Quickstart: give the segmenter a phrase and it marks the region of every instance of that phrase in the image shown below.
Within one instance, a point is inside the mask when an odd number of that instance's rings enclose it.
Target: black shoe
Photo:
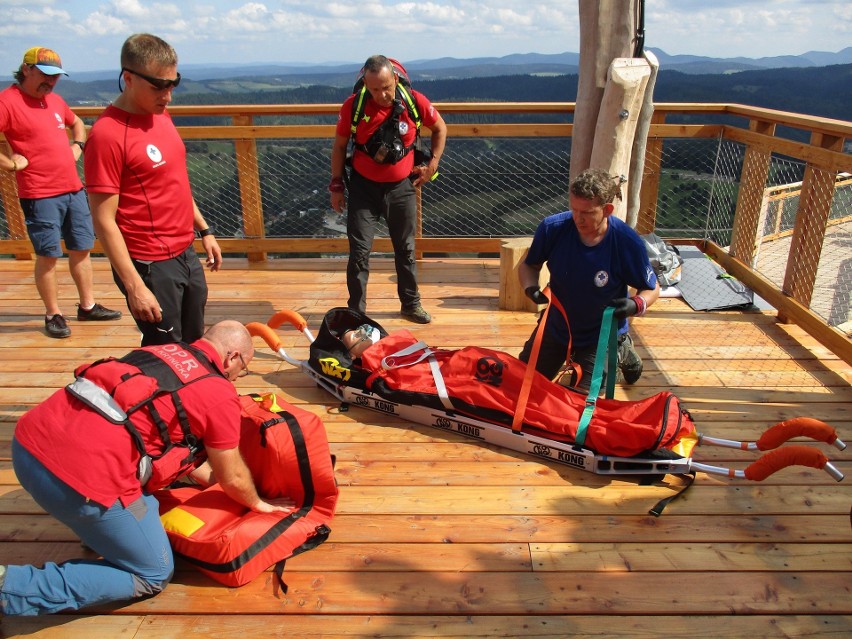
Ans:
[[[431,322],[431,315],[423,309],[421,305],[409,309],[403,308],[401,311],[401,315],[405,318],[413,322],[421,324],[427,324]]]
[[[66,322],[65,318],[60,314],[56,314],[49,318],[45,318],[45,330],[50,337],[57,338],[66,338],[71,335],[71,331]]]
[[[122,317],[122,311],[111,310],[98,303],[95,303],[91,309],[85,310],[78,305],[77,316],[77,321],[99,321],[116,320]]]
[[[618,345],[619,355],[619,369],[623,376],[625,382],[632,385],[641,377],[643,370],[643,361],[634,349],[632,339],[629,334],[625,334],[623,341]]]

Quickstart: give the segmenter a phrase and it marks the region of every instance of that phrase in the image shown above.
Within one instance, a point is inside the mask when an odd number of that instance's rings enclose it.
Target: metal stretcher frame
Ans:
[[[600,454],[575,442],[562,442],[511,429],[501,425],[446,410],[391,401],[373,392],[335,381],[313,369],[306,360],[300,360],[289,355],[274,330],[286,322],[304,334],[311,344],[314,338],[304,319],[294,311],[285,310],[276,312],[265,325],[254,321],[246,325],[252,335],[262,338],[281,358],[300,370],[342,403],[358,406],[473,439],[601,475],[645,475],[690,474],[698,471],[732,478],[758,481],[789,465],[803,465],[824,470],[839,483],[845,476],[816,448],[800,445],[779,446],[794,437],[803,436],[827,443],[842,451],[846,445],[828,424],[809,418],[797,418],[776,424],[757,442],[743,442],[699,435],[696,443],[752,451],[768,451],[744,470],[717,466],[695,461],[690,457],[659,458],[649,457],[622,457]]]

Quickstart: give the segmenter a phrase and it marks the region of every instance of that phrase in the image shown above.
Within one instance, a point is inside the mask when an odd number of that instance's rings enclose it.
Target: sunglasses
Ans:
[[[172,79],[166,79],[149,76],[127,68],[122,67],[122,73],[126,71],[145,80],[158,90],[162,91],[177,87],[180,83],[181,79],[180,73],[176,73],[176,78]]]

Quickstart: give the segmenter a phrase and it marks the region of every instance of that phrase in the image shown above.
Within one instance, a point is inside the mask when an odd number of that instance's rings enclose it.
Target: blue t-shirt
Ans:
[[[655,289],[657,280],[648,258],[644,242],[634,230],[618,218],[610,216],[606,234],[600,243],[592,247],[583,244],[570,210],[546,217],[538,226],[525,262],[533,266],[548,264],[551,292],[564,307],[570,322],[573,348],[584,347],[597,343],[603,311],[613,299],[626,297],[628,285],[640,290]],[[549,311],[547,331],[567,345],[569,337],[564,319],[556,307]],[[628,326],[626,318],[619,323],[619,334],[627,332]]]

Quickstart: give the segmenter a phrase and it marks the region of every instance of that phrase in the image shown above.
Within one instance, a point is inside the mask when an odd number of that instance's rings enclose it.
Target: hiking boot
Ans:
[[[99,321],[116,320],[122,317],[122,311],[112,310],[107,308],[96,302],[91,309],[87,310],[83,309],[78,303],[77,318],[78,321]]]
[[[49,336],[55,338],[66,338],[71,335],[71,331],[66,322],[65,318],[60,314],[56,314],[49,318],[45,318],[45,329],[48,335]]]
[[[431,322],[431,315],[423,309],[419,303],[416,307],[408,309],[404,308],[400,311],[402,316],[412,322],[422,324],[427,324]]]
[[[623,339],[618,346],[619,355],[618,360],[618,367],[623,376],[625,382],[632,385],[641,377],[643,370],[643,364],[642,360],[634,348],[632,339],[629,334],[625,334]]]

